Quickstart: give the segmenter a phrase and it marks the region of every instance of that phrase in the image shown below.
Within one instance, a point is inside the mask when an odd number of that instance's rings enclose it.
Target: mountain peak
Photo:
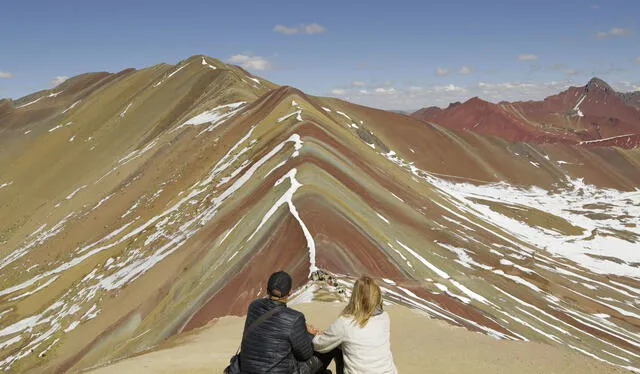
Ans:
[[[484,100],[477,96],[474,96],[464,103],[469,105],[469,104],[485,106],[493,104],[489,102],[485,100]]]
[[[200,62],[204,60],[208,63],[214,62],[218,62],[220,61],[212,57],[202,54],[197,54],[189,57],[182,62]]]
[[[587,84],[585,87],[585,91],[588,92],[594,90],[598,90],[598,89],[606,91],[615,92],[612,87],[603,80],[597,77],[593,77]]]
[[[0,117],[5,113],[7,112],[13,108],[12,100],[10,99],[0,99]]]

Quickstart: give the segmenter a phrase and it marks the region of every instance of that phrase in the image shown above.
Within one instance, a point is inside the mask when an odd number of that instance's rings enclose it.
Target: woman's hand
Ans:
[[[322,332],[322,330],[318,329],[313,326],[309,324],[306,324],[307,331],[311,334],[316,335],[321,334]]]

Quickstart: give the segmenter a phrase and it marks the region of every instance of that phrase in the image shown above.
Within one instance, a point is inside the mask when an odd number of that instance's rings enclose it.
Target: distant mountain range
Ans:
[[[483,134],[495,136],[511,141],[520,141],[540,143],[557,143],[623,147],[632,148],[640,145],[640,92],[626,93],[619,93],[601,79],[593,78],[584,86],[571,88],[540,101],[512,102],[502,102],[494,104],[475,97],[463,103],[454,103],[445,109],[430,107],[416,111],[412,116],[422,120],[458,130],[467,130]]]

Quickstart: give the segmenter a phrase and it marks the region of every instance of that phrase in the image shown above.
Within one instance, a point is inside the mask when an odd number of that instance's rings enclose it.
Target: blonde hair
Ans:
[[[382,308],[382,297],[380,288],[372,278],[368,276],[361,276],[354,284],[351,296],[349,302],[340,315],[352,317],[358,326],[362,328],[365,327],[370,318],[372,317],[378,307]]]

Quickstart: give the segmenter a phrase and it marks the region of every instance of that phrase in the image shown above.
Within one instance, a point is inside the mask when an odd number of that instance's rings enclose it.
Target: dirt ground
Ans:
[[[464,373],[485,374],[540,373],[587,374],[630,373],[625,370],[608,365],[562,347],[528,342],[499,341],[491,337],[449,325],[444,322],[431,319],[420,313],[400,306],[387,307],[391,317],[391,337],[394,359],[400,373],[434,373],[443,374]],[[130,358],[90,371],[91,374],[118,373],[124,374],[163,373],[221,373],[238,347],[244,319],[240,317],[224,317],[201,328],[171,339],[153,351]],[[336,303],[312,302],[293,306],[306,314],[308,322],[320,328],[326,328],[339,313],[344,304]]]

